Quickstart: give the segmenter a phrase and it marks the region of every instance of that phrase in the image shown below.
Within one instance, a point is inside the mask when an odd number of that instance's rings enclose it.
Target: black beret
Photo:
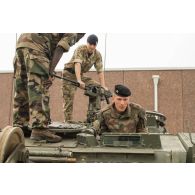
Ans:
[[[97,45],[98,41],[98,37],[96,35],[92,34],[93,35],[89,35],[87,39],[87,42],[91,45]]]
[[[123,85],[118,84],[120,85],[115,85],[115,90],[114,90],[116,95],[123,97],[127,97],[131,95],[131,91],[129,90],[130,89]]]

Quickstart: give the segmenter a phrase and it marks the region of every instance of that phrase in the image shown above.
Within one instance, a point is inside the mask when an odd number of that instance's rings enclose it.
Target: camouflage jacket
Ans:
[[[121,114],[117,112],[114,106],[114,104],[112,104],[105,108],[101,111],[98,117],[98,120],[94,122],[94,127],[98,133],[109,132],[131,133],[147,132],[146,131],[146,119],[145,110],[139,105],[134,103],[130,103],[125,112]]]
[[[28,48],[44,53],[48,58],[50,60],[52,59],[54,52],[57,46],[60,46],[64,48],[66,52],[70,49],[69,48],[77,42],[78,42],[80,38],[83,38],[79,36],[78,37],[78,33],[25,33],[20,36],[17,43],[16,48]]]
[[[80,63],[81,65],[81,73],[85,73],[88,72],[93,65],[96,69],[98,73],[102,72],[103,66],[102,61],[102,57],[99,51],[97,50],[96,50],[90,55],[88,54],[87,45],[81,45],[75,50],[73,55],[70,61],[66,64],[65,65],[64,69],[66,70],[67,69],[71,70],[71,72],[74,72],[74,64],[76,63]]]

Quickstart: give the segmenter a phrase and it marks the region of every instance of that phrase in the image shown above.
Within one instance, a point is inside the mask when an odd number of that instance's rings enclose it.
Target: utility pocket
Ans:
[[[29,53],[29,59],[28,68],[29,72],[34,73],[41,75],[48,75],[49,73],[49,69],[50,63],[49,59],[44,56],[40,55],[40,53],[39,52],[37,53],[36,52],[38,51],[33,51],[33,53]],[[37,55],[35,55],[35,52],[37,54]],[[39,56],[38,54],[39,53]]]

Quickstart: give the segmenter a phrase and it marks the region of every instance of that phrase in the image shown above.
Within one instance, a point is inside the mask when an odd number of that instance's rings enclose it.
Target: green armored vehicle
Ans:
[[[85,133],[88,127],[83,124],[75,123],[62,123],[56,122],[50,125],[50,129],[63,137],[63,141],[59,143],[36,142],[24,137],[22,130],[19,128],[9,126],[0,131],[0,162],[79,162],[146,162],[169,162],[167,163],[173,162],[177,163],[194,162],[194,145],[195,134],[184,133],[180,133],[176,135],[165,133],[164,122],[161,120],[166,118],[162,114],[151,112],[147,112],[149,133],[145,134],[103,133],[100,137]]]

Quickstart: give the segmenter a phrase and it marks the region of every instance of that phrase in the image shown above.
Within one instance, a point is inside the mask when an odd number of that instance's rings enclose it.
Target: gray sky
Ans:
[[[195,69],[195,34],[148,34],[144,33],[138,34],[120,34],[102,33],[97,35],[99,38],[99,43],[97,49],[101,52],[106,69],[170,69],[187,68],[191,69]],[[12,63],[15,51],[16,38],[16,34],[12,33],[13,34],[0,34],[0,71],[13,71],[13,67]],[[57,70],[62,70],[65,63],[69,61],[76,47],[81,44],[86,44],[87,36],[92,33],[87,33],[80,41],[71,48],[69,52],[64,54],[57,67]],[[17,36],[18,38],[20,34],[18,32]],[[105,40],[106,42],[106,48],[105,45]],[[105,56],[105,51],[106,53],[106,59]]]

